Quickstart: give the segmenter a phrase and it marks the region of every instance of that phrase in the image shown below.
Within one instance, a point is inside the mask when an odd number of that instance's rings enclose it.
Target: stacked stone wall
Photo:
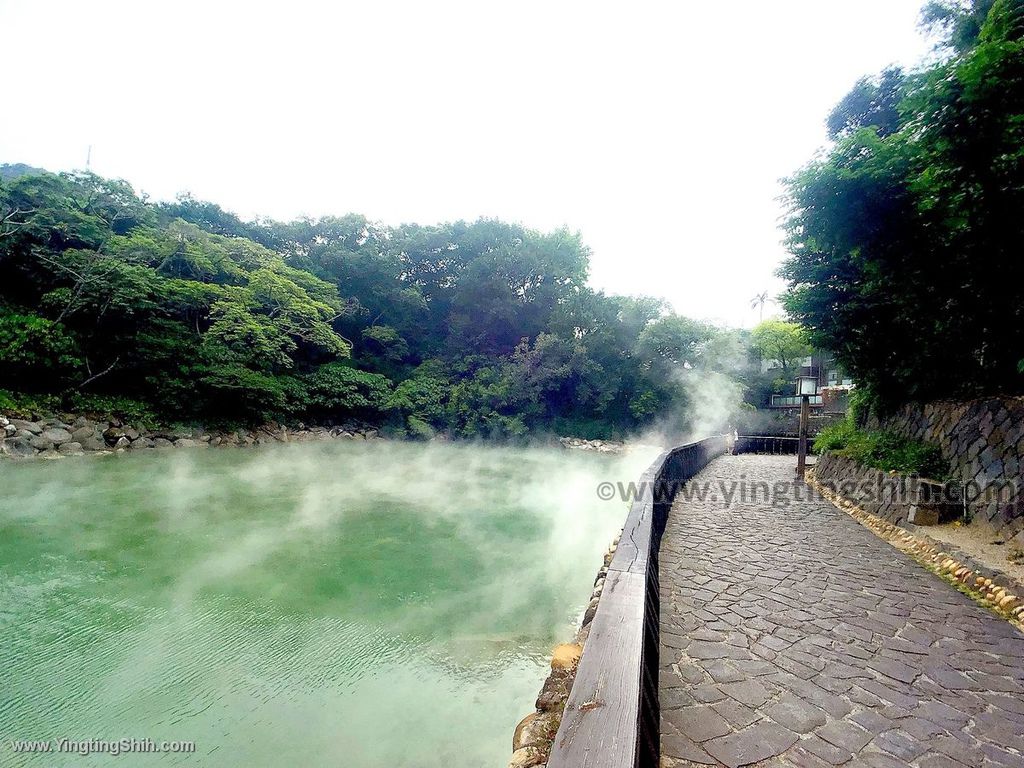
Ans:
[[[938,445],[949,464],[952,477],[970,490],[969,513],[973,519],[983,522],[1007,537],[1019,534],[1024,528],[1024,477],[1024,397],[994,397],[963,402],[945,401],[907,405],[894,414],[881,418],[872,417],[868,428],[882,428],[907,438]],[[999,494],[986,494],[985,489],[1000,488]],[[1016,489],[1016,493],[1007,493],[1007,489]]]

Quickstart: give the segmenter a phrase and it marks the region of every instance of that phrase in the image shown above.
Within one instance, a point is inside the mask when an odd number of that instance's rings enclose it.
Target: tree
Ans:
[[[44,395],[67,408],[125,400],[163,420],[224,425],[268,420],[339,422],[352,418],[372,420],[421,438],[439,432],[468,437],[516,437],[539,430],[606,438],[641,429],[667,414],[682,426],[689,401],[679,371],[698,369],[743,378],[744,339],[673,313],[659,299],[605,295],[586,286],[590,254],[579,234],[563,229],[545,233],[494,220],[386,227],[356,214],[283,222],[245,221],[217,205],[185,195],[173,203],[151,204],[124,183],[87,174],[46,174],[27,169],[0,181],[0,357],[5,385],[27,396]]]
[[[900,123],[891,134],[864,127],[842,135],[826,157],[807,166],[788,182],[790,256],[780,271],[790,284],[784,303],[791,317],[807,328],[814,344],[832,350],[847,370],[874,393],[880,405],[891,407],[906,401],[1022,391],[1024,384],[1019,365],[1024,356],[1024,263],[1018,250],[1024,238],[1024,222],[1018,214],[1024,204],[1024,5],[1019,0],[957,5],[948,20],[956,53],[909,80],[899,105]]]
[[[751,309],[757,308],[759,311],[759,322],[763,320],[763,315],[764,307],[768,299],[768,292],[764,291],[754,296],[750,303]]]
[[[879,136],[888,136],[898,129],[900,121],[899,104],[903,96],[905,80],[902,70],[896,67],[885,69],[877,79],[862,78],[833,110],[826,121],[829,134],[832,139],[843,137],[865,128],[873,129]]]
[[[807,341],[805,332],[798,324],[777,320],[769,320],[761,323],[752,330],[752,347],[764,360],[777,362],[784,371],[789,372],[799,366],[802,360],[812,353],[811,347]]]
[[[644,328],[639,337],[636,350],[642,368],[662,377],[685,368],[694,368],[703,363],[704,351],[714,335],[714,329],[709,325],[676,315],[671,315],[652,322]]]
[[[957,53],[969,50],[977,43],[983,24],[996,0],[933,0],[925,5],[921,14],[921,24],[925,29],[938,37],[940,47],[946,47]]]

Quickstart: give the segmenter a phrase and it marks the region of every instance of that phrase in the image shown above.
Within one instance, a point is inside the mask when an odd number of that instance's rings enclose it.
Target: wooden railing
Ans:
[[[781,454],[796,454],[798,450],[799,438],[795,436],[777,436],[739,435],[734,448],[736,453]]]
[[[611,564],[570,695],[549,757],[548,768],[657,768],[659,755],[659,706],[658,702],[659,642],[659,591],[658,552],[668,513],[678,487],[727,450],[725,437],[716,437],[678,447],[661,454],[642,476]]]

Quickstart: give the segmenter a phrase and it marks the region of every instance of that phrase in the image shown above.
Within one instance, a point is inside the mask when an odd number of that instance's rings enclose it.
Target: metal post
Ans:
[[[808,428],[810,405],[809,395],[802,395],[800,415],[797,473],[798,479],[802,481],[805,480],[807,447]]]

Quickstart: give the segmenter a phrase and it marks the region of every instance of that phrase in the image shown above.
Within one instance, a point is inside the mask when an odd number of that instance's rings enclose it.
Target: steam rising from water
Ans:
[[[476,766],[506,761],[512,726],[532,706],[551,646],[571,635],[603,551],[625,518],[625,504],[597,500],[597,483],[634,480],[653,458],[656,448],[615,457],[547,449],[521,450],[488,446],[326,443],[274,447],[258,451],[195,451],[0,466],[0,663],[10,681],[0,706],[0,738],[112,738],[195,739],[199,754],[181,763],[224,765],[339,764],[354,766]],[[63,765],[106,765],[110,758],[67,756]],[[133,764],[175,765],[175,760],[132,756]]]
[[[733,430],[743,411],[743,385],[721,372],[680,368],[672,374],[672,381],[685,395],[686,408],[675,413],[666,413],[657,422],[642,433],[635,442],[641,445],[673,446],[696,441],[715,435],[720,435]]]
[[[681,377],[682,384],[687,394],[689,403],[689,434],[685,442],[690,442],[729,431],[735,423],[740,411],[743,394],[743,386],[723,373],[708,371],[696,372],[687,370]]]

